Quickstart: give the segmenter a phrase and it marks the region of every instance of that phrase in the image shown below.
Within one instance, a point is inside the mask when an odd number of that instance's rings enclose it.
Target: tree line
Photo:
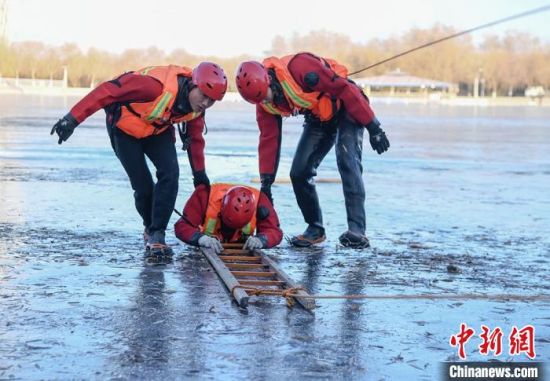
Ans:
[[[539,86],[550,87],[550,43],[529,34],[511,31],[503,35],[484,35],[479,42],[474,40],[472,35],[462,36],[413,53],[362,73],[356,77],[379,75],[397,69],[412,75],[456,83],[466,92],[470,91],[476,75],[485,82],[486,93],[495,92],[500,95],[522,94],[526,86]],[[67,66],[69,86],[88,87],[111,78],[120,73],[152,65],[177,64],[193,67],[203,60],[214,61],[222,66],[231,79],[230,86],[233,90],[233,76],[240,62],[254,57],[244,55],[227,58],[194,55],[182,48],[168,53],[155,47],[144,49],[129,49],[117,54],[94,48],[84,52],[75,44],[70,43],[60,46],[51,46],[35,41],[26,42],[0,43],[0,75],[7,77],[61,79],[63,75],[63,67]],[[346,65],[352,71],[360,69],[388,57],[425,43],[458,32],[451,27],[439,24],[427,29],[414,28],[401,35],[381,39],[374,38],[364,43],[353,42],[349,36],[324,30],[313,31],[303,35],[295,34],[287,38],[280,36],[274,37],[270,49],[264,54],[277,56],[302,51],[310,51],[322,56],[334,58]]]

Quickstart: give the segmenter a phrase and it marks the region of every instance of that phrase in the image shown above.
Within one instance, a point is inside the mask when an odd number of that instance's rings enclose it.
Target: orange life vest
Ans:
[[[340,100],[335,100],[336,106],[329,95],[319,92],[305,92],[296,82],[288,70],[288,64],[295,55],[289,55],[281,58],[273,57],[269,57],[263,61],[263,65],[268,69],[273,69],[277,78],[281,85],[285,97],[292,111],[288,112],[280,109],[273,102],[265,102],[261,104],[262,108],[269,113],[286,117],[297,114],[304,109],[310,110],[315,115],[322,121],[329,121],[340,106]],[[339,76],[346,78],[348,73],[347,68],[343,65],[332,59],[319,58],[325,65],[330,68]]]
[[[170,113],[178,92],[178,85],[177,76],[182,75],[190,78],[192,74],[192,69],[174,65],[167,66],[153,66],[142,69],[133,74],[147,75],[156,79],[162,83],[163,87],[162,93],[154,100],[150,102],[140,103],[132,103],[128,106],[124,105],[121,108],[121,114],[116,126],[126,133],[137,138],[142,138],[161,133],[174,123],[190,121],[200,116],[202,114],[193,112],[181,116],[173,117]]]
[[[220,215],[222,203],[222,199],[229,189],[235,186],[236,184],[219,183],[211,185],[207,209],[204,221],[200,229],[202,233],[216,237],[222,242],[226,240],[221,231],[221,217]],[[254,213],[250,222],[241,229],[235,231],[235,232],[228,242],[242,242],[249,236],[253,234],[256,228],[256,211],[260,195],[260,191],[251,187],[245,187],[252,191],[255,197]]]

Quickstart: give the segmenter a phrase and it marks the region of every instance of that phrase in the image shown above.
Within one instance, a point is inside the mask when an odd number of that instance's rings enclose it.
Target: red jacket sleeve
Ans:
[[[204,114],[199,117],[188,122],[187,125],[188,133],[190,137],[191,141],[189,147],[187,151],[190,165],[193,173],[205,170],[205,158],[204,154],[205,146],[205,141],[203,135],[203,131],[205,123],[204,120]]]
[[[349,81],[345,78],[338,76],[317,57],[308,53],[299,53],[289,63],[288,68],[292,76],[303,89],[310,89],[313,91],[321,91],[336,97],[342,101],[349,115],[360,124],[364,126],[368,125],[374,118],[374,113],[370,106],[368,99],[364,96],[360,88],[354,83]],[[304,78],[308,73],[313,73],[317,74],[319,79],[317,84],[311,88],[305,83]]]
[[[207,208],[209,192],[207,187],[204,184],[197,187],[188,200],[185,205],[182,214],[183,216],[175,223],[174,228],[176,237],[186,243],[191,245],[198,246],[198,241],[202,234],[200,231],[199,226],[203,223]]]
[[[73,117],[80,123],[100,109],[110,104],[120,102],[147,102],[152,101],[158,97],[162,92],[163,87],[161,83],[152,77],[144,75],[138,75],[130,73],[126,73],[113,80],[102,83],[89,93],[72,108],[70,112]]]
[[[260,105],[256,105],[256,117],[260,133],[258,150],[259,158],[259,167],[260,175],[266,174],[275,176],[277,172],[280,157],[282,128],[282,117],[268,113]]]
[[[258,203],[258,208],[257,217],[258,217],[256,229],[256,234],[264,243],[265,248],[270,248],[279,244],[283,237],[283,232],[282,232],[277,214],[267,196],[260,192],[260,199]],[[264,218],[260,220],[260,216],[268,214]]]

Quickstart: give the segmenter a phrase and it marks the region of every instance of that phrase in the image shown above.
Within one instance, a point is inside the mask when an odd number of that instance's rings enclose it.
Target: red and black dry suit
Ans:
[[[174,226],[176,236],[182,241],[194,246],[199,246],[198,241],[204,234],[205,217],[207,213],[211,188],[204,185],[199,185],[186,203],[182,213],[182,217],[178,220]],[[255,235],[262,241],[264,248],[270,248],[279,244],[282,240],[283,234],[279,224],[279,220],[276,212],[266,195],[260,192],[256,213]],[[234,236],[234,230],[230,229],[224,229],[223,226],[220,230],[221,237],[219,237],[221,242],[230,242]],[[243,242],[248,238],[244,235],[241,240]]]
[[[136,209],[141,216],[145,227],[150,231],[165,230],[174,208],[178,190],[179,169],[175,145],[175,130],[168,120],[162,132],[139,138],[130,135],[117,127],[122,109],[131,104],[152,102],[163,94],[163,84],[151,76],[135,72],[128,72],[114,79],[101,84],[87,95],[72,108],[70,113],[79,124],[102,107],[106,110],[107,127],[114,152],[122,164],[129,178],[134,193]],[[190,139],[188,154],[189,160],[196,184],[209,182],[205,172],[204,152],[205,142],[202,135],[204,124],[204,114],[187,123],[187,133]],[[170,111],[170,119],[175,116],[188,114],[192,112],[188,99],[189,90],[193,87],[190,76],[177,76],[177,95]],[[146,155],[156,167],[157,182],[155,184],[145,160]]]
[[[317,92],[331,98],[335,109],[334,116],[329,120],[323,121],[308,109],[298,110],[305,115],[304,128],[293,161],[290,175],[296,198],[305,220],[311,226],[323,228],[322,214],[315,186],[312,180],[321,161],[335,144],[337,164],[342,181],[349,230],[364,235],[366,226],[364,205],[365,193],[362,175],[362,148],[364,128],[372,123],[378,123],[366,97],[356,84],[342,76],[337,75],[325,60],[309,53],[300,53],[293,56],[286,65],[286,71],[304,93]],[[278,168],[281,144],[282,117],[269,112],[261,103],[256,106],[257,121],[260,131],[259,154],[259,166],[263,190],[270,194],[270,187],[275,178]],[[296,103],[289,107],[289,97],[275,71],[269,68],[269,59],[263,62],[271,78],[270,87],[274,94],[273,104],[279,109],[291,112],[296,111]]]

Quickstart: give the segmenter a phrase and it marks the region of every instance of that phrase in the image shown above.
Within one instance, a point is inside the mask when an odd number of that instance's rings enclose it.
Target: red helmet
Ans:
[[[221,215],[222,222],[228,227],[234,229],[239,229],[245,226],[253,217],[255,210],[255,196],[251,190],[243,186],[234,186],[227,191],[222,200]]]
[[[244,99],[249,102],[255,104],[262,102],[266,98],[270,81],[267,71],[262,64],[256,61],[248,61],[242,63],[237,70],[236,79],[236,84],[239,92]]]
[[[202,62],[192,71],[192,81],[205,95],[214,100],[218,101],[222,100],[227,89],[227,78],[222,68],[216,64],[211,62]]]

